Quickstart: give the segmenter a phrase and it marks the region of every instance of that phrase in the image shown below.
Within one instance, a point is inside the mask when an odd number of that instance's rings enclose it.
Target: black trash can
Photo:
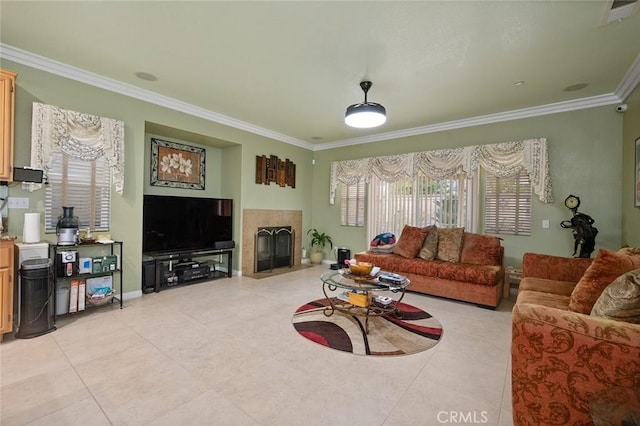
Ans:
[[[52,260],[44,258],[39,259],[29,259],[22,262],[20,272],[21,278],[20,282],[19,325],[15,338],[33,338],[55,330],[54,319],[55,310],[54,297],[54,286]]]

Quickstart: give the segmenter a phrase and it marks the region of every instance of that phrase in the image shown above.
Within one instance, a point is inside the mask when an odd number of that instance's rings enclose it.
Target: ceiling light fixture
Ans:
[[[358,128],[371,128],[379,126],[386,122],[386,109],[380,104],[367,101],[367,93],[373,84],[369,81],[362,81],[360,86],[364,92],[364,102],[351,105],[347,108],[345,115],[345,122],[348,126]]]

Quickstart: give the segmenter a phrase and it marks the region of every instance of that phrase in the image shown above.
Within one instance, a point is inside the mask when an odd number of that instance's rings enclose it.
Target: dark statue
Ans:
[[[594,220],[591,216],[577,211],[579,204],[579,200],[578,198],[577,205],[568,204],[565,200],[565,204],[569,207],[573,214],[572,220],[566,220],[561,222],[561,227],[564,228],[571,229],[574,237],[574,248],[573,257],[590,258],[591,254],[594,250],[595,246],[595,238],[598,233],[598,229],[593,226]]]

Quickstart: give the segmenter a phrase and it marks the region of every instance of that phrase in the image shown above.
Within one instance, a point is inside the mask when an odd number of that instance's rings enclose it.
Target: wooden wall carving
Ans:
[[[295,189],[295,183],[296,165],[289,160],[290,159],[281,160],[276,156],[272,155],[268,157],[264,155],[260,156],[256,156],[256,184],[261,184],[270,185],[272,181],[282,187],[289,186]]]

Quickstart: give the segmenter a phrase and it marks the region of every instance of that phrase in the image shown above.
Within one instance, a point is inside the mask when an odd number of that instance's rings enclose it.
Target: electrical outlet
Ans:
[[[29,198],[23,197],[9,197],[8,200],[8,208],[13,209],[28,209],[29,207]]]
[[[548,229],[550,225],[550,223],[548,219],[544,219],[543,221],[542,219],[542,228],[544,229]]]

